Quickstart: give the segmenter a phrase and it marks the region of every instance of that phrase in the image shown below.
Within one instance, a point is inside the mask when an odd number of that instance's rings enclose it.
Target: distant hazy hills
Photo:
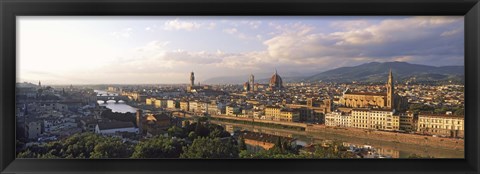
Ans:
[[[418,82],[431,81],[448,81],[450,80],[458,82],[464,82],[464,66],[445,66],[439,67],[407,63],[405,62],[386,62],[382,63],[372,62],[350,67],[343,67],[323,72],[303,79],[305,81],[318,81],[341,82],[361,81],[364,82],[377,82],[386,81],[389,70],[391,69],[394,75],[394,79],[397,81],[414,81]]]
[[[279,73],[284,82],[316,82],[320,81],[327,82],[350,82],[354,81],[365,82],[385,82],[389,71],[391,69],[394,75],[395,81],[403,82],[408,81],[414,82],[445,81],[464,82],[464,66],[444,66],[438,67],[425,65],[406,63],[408,62],[386,62],[382,63],[376,62],[372,62],[350,67],[343,67],[330,70],[312,75],[302,75],[298,73]],[[218,77],[209,79],[204,82],[209,84],[218,83],[222,83],[239,84],[248,81],[248,76],[240,76],[236,77]],[[256,82],[263,83],[268,83],[268,80],[272,74],[262,74],[256,77]]]

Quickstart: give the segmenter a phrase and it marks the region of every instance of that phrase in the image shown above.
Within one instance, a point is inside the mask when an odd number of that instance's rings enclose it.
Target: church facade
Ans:
[[[352,92],[348,90],[342,96],[339,101],[340,104],[346,107],[357,108],[383,108],[394,109],[398,107],[397,101],[401,100],[401,96],[395,95],[394,90],[394,84],[392,71],[390,70],[386,87],[387,90],[386,93],[381,93],[359,92]]]

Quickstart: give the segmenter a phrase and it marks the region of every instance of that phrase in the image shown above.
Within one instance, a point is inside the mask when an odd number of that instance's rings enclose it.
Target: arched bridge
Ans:
[[[117,104],[120,100],[124,101],[127,101],[128,99],[128,97],[126,96],[110,95],[98,95],[97,97],[97,101],[101,100],[102,101],[105,103],[107,103],[107,101],[112,100],[114,100]]]

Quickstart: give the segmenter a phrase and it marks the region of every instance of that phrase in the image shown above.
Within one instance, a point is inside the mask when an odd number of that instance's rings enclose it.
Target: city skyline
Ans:
[[[270,17],[19,17],[18,34],[17,82],[41,82],[45,84],[134,84],[188,84],[188,73],[194,71],[199,82],[218,76],[244,76],[246,80],[250,74],[272,73],[274,68],[281,69],[281,73],[317,73],[345,66],[353,66],[371,62],[405,61],[412,63],[435,66],[456,65],[463,65],[464,58],[463,47],[463,16],[456,17],[284,17],[277,19]]]

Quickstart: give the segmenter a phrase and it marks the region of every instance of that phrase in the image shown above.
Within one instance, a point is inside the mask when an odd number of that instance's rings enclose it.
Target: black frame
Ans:
[[[113,173],[117,172],[126,173],[279,173],[348,173],[384,173],[388,172],[409,173],[479,173],[480,169],[479,118],[479,104],[480,96],[478,92],[480,73],[479,69],[480,47],[480,3],[476,0],[298,0],[205,0],[201,1],[189,0],[96,0],[0,0],[0,36],[1,40],[0,55],[0,167],[0,173]],[[21,15],[39,16],[43,15],[56,16],[88,15],[93,16],[115,15],[121,16],[159,15],[301,15],[465,15],[465,108],[466,119],[465,148],[465,159],[413,159],[409,160],[401,159],[387,160],[383,159],[343,160],[304,160],[300,159],[278,160],[265,159],[261,160],[215,160],[167,159],[145,160],[123,159],[96,160],[24,159],[15,159],[15,104],[16,62],[15,58],[16,50],[16,17]]]

